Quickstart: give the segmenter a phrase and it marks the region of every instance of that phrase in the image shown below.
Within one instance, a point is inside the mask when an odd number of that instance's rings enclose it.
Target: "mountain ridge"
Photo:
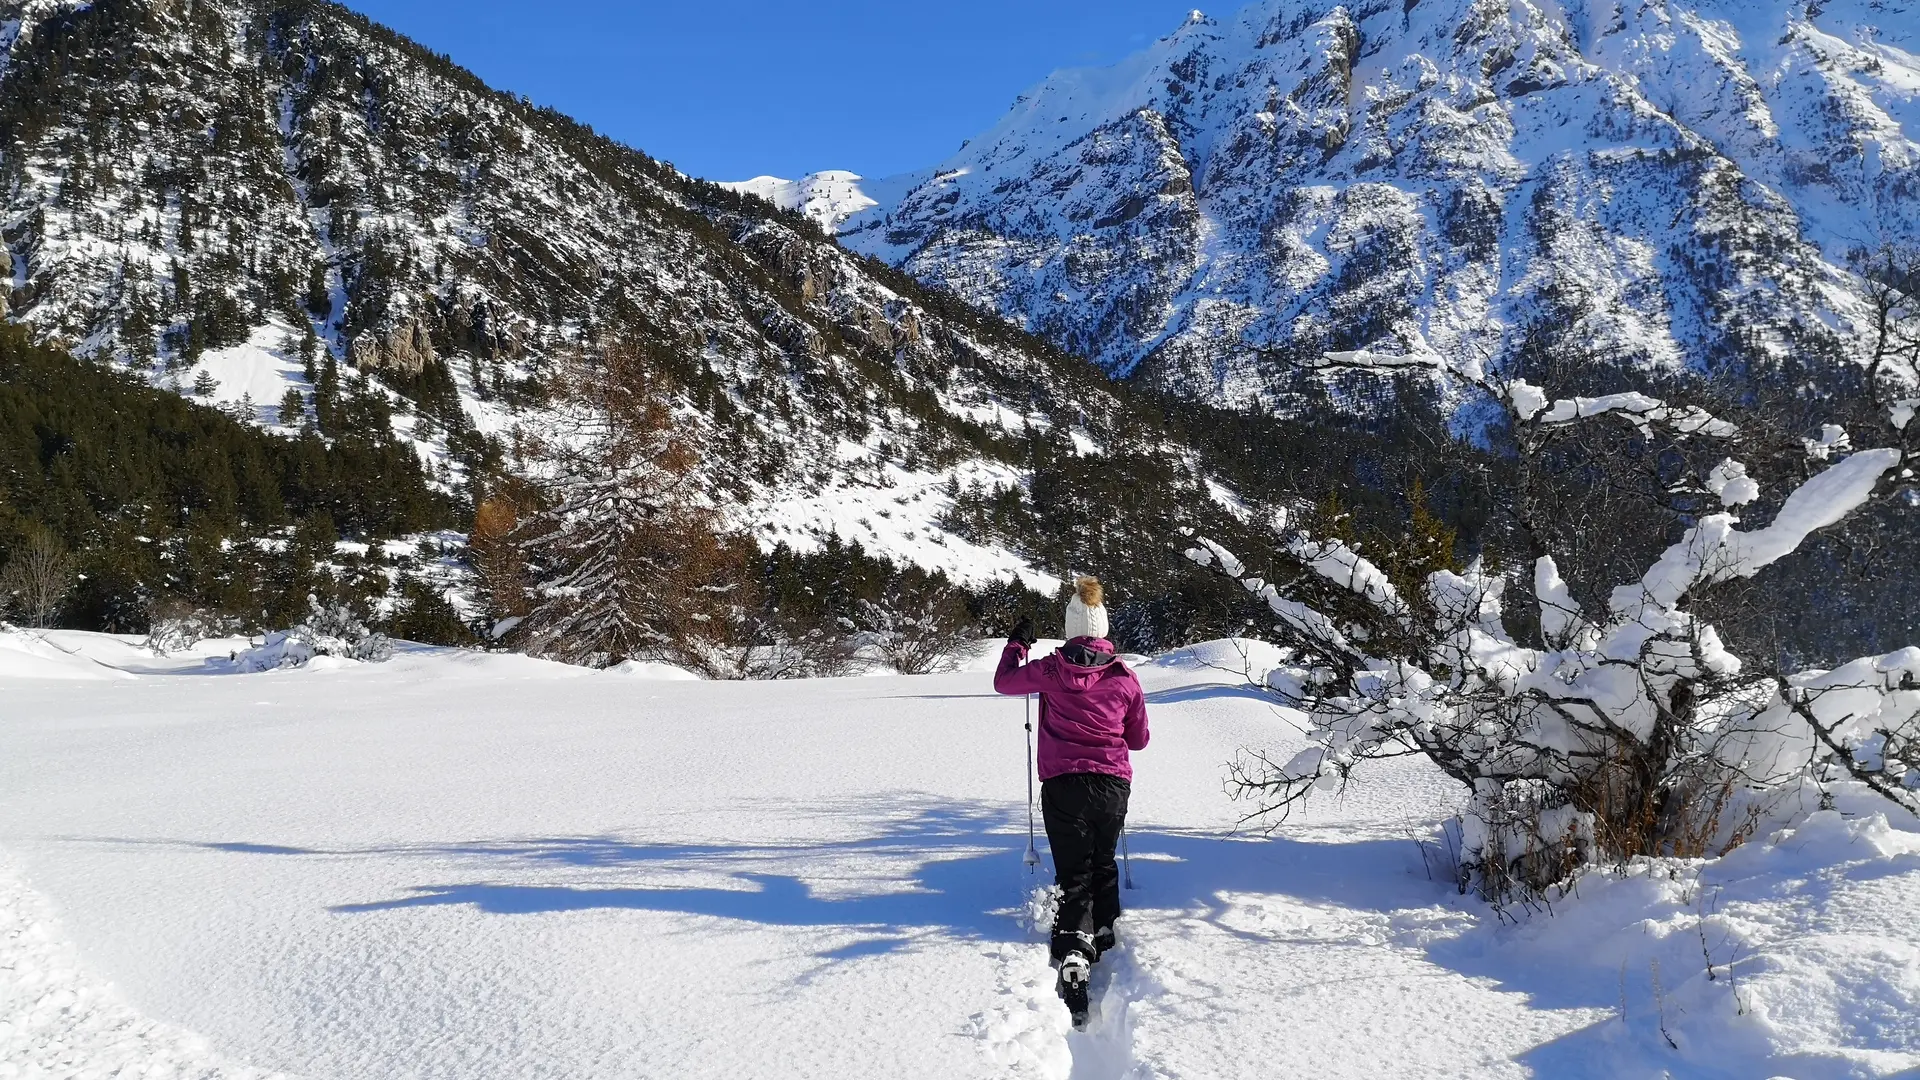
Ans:
[[[1117,374],[1200,400],[1262,408],[1298,406],[1325,352],[1366,352],[1436,371],[1508,367],[1529,327],[1562,322],[1633,369],[1665,374],[1859,358],[1862,306],[1854,261],[1883,244],[1920,241],[1920,20],[1903,0],[1745,6],[1708,1],[1423,0],[1406,4],[1260,0],[1222,21],[1199,16],[1118,65],[1059,71],[1019,97],[1003,119],[946,160],[838,224],[841,241],[994,311]]]
[[[489,496],[535,479],[553,423],[553,379],[610,346],[638,351],[672,391],[674,414],[700,458],[698,488],[729,532],[749,535],[774,564],[852,549],[978,590],[1051,591],[1070,570],[1094,571],[1114,585],[1117,619],[1140,645],[1178,640],[1226,609],[1173,551],[1181,527],[1231,535],[1256,526],[1269,499],[1315,479],[1314,455],[1335,439],[1391,477],[1404,470],[1385,440],[1363,431],[1306,431],[1164,402],[904,271],[839,246],[806,216],[693,177],[480,80],[443,56],[324,0],[0,0],[0,28],[10,28],[0,80],[0,236],[11,261],[7,316],[36,338],[289,439],[337,439],[338,400],[352,400],[420,461],[427,481],[466,515]],[[1384,516],[1400,513],[1391,490],[1356,495]]]

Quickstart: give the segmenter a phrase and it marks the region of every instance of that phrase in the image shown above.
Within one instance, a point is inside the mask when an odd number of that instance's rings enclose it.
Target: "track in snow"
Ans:
[[[1085,1032],[1070,1032],[1066,1037],[1072,1060],[1071,1080],[1124,1080],[1140,1071],[1133,1052],[1133,1023],[1131,1007],[1136,997],[1145,990],[1145,981],[1135,961],[1132,948],[1124,943],[1105,955],[1096,967],[1091,987],[1093,1009]]]

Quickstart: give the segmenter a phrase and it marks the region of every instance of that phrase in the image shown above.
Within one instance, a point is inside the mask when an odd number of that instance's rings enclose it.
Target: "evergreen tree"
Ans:
[[[337,362],[330,352],[323,359],[318,380],[314,384],[314,407],[319,430],[330,435],[337,434],[342,430],[341,419],[339,414],[340,378]]]
[[[546,488],[547,508],[527,522],[522,543],[534,576],[529,624],[534,650],[570,663],[608,664],[635,657],[689,660],[723,627],[727,585],[738,578],[738,569],[719,540],[716,516],[697,499],[694,451],[675,426],[665,395],[636,349],[615,345],[598,357],[575,360],[561,385],[568,436],[551,444],[555,479]]]
[[[403,640],[435,645],[456,646],[476,644],[476,638],[442,590],[419,577],[403,574],[396,586],[400,600],[394,612],[382,628],[387,635]]]
[[[306,420],[305,396],[297,389],[289,388],[283,395],[277,407],[276,422],[283,427],[296,427],[304,425]]]

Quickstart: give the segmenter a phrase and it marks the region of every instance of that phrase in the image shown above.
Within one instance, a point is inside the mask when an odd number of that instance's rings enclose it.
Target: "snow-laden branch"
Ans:
[[[1729,458],[1725,460],[1708,473],[1707,489],[1728,508],[1744,505],[1757,499],[1760,493],[1758,482],[1748,475],[1747,465]]]
[[[1431,370],[1478,388],[1507,411],[1516,423],[1544,427],[1562,426],[1601,415],[1616,415],[1649,436],[1656,424],[1682,436],[1699,435],[1720,440],[1738,436],[1738,426],[1696,406],[1676,406],[1636,390],[1593,397],[1550,398],[1544,389],[1524,380],[1503,381],[1490,375],[1484,364],[1460,365],[1423,346],[1405,354],[1384,353],[1368,349],[1326,352],[1311,363],[1318,370],[1350,369],[1371,371],[1420,369]]]
[[[1543,389],[1523,381],[1515,381],[1506,387],[1505,401],[1520,421],[1543,426],[1564,425],[1580,420],[1610,414],[1616,414],[1646,432],[1654,424],[1663,425],[1682,435],[1698,434],[1714,438],[1730,438],[1738,434],[1739,427],[1696,406],[1674,406],[1643,393],[1630,391],[1595,397],[1575,397],[1550,401]]]
[[[1875,781],[1884,792],[1899,796],[1907,777],[1920,778],[1920,649],[1853,663],[1833,673],[1810,673],[1780,685],[1765,675],[1749,675],[1712,627],[1687,609],[1688,597],[1712,583],[1752,576],[1859,509],[1904,456],[1894,448],[1853,452],[1799,485],[1765,526],[1743,530],[1730,512],[1704,517],[1633,583],[1613,589],[1606,613],[1583,612],[1551,556],[1538,557],[1532,571],[1543,649],[1520,645],[1504,624],[1503,581],[1480,566],[1428,574],[1416,605],[1352,546],[1276,522],[1282,550],[1324,600],[1352,594],[1372,616],[1345,628],[1328,612],[1249,573],[1242,558],[1204,537],[1186,555],[1235,579],[1275,614],[1281,640],[1313,667],[1282,681],[1300,689],[1289,702],[1311,718],[1311,745],[1283,763],[1257,758],[1236,767],[1240,788],[1261,801],[1255,815],[1285,812],[1312,791],[1339,784],[1361,762],[1417,750],[1473,790],[1466,864],[1502,881],[1562,873],[1600,844],[1616,855],[1653,853],[1676,813],[1706,791],[1781,783],[1826,752],[1851,774],[1897,772],[1899,782]],[[1706,484],[1728,507],[1752,502],[1759,488],[1740,463],[1726,459]],[[1648,422],[1654,414],[1640,402],[1619,407]]]
[[[1244,564],[1222,546],[1207,538],[1198,538],[1199,547],[1186,549],[1185,557],[1203,567],[1217,566],[1229,576],[1238,579],[1245,573]]]
[[[1534,578],[1535,594],[1539,604],[1542,639],[1552,647],[1561,648],[1584,642],[1586,648],[1591,649],[1594,644],[1587,624],[1555,562],[1550,556],[1541,556],[1536,561]]]
[[[1284,596],[1272,585],[1261,578],[1247,576],[1244,563],[1221,545],[1209,539],[1198,538],[1199,547],[1188,548],[1184,553],[1185,557],[1202,567],[1217,568],[1224,574],[1238,582],[1252,595],[1266,604],[1271,612],[1281,620],[1285,632],[1313,642],[1318,650],[1336,655],[1350,655],[1353,651],[1352,645],[1338,629],[1332,619],[1308,605]]]
[[[1303,533],[1294,533],[1287,541],[1287,551],[1314,572],[1331,583],[1358,596],[1377,609],[1396,618],[1405,619],[1411,612],[1383,571],[1339,539],[1314,540]]]
[[[1901,452],[1890,447],[1855,453],[1806,481],[1789,496],[1769,526],[1748,532],[1733,528],[1739,520],[1727,514],[1709,515],[1662,555],[1637,586],[1617,588],[1610,602],[1615,613],[1626,613],[1645,603],[1671,608],[1691,588],[1737,577],[1749,577],[1796,550],[1811,533],[1835,524],[1861,507],[1872,494],[1882,477],[1901,462]]]

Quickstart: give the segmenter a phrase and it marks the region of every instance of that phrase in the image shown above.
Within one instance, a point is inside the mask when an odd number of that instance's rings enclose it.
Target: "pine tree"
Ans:
[[[317,262],[310,266],[305,304],[308,312],[316,319],[325,319],[330,315],[332,306],[331,292],[328,286],[326,264]]]
[[[600,357],[575,360],[561,385],[568,432],[548,450],[556,475],[546,491],[549,507],[526,523],[522,544],[534,576],[529,623],[534,651],[568,662],[601,665],[637,657],[688,660],[724,625],[728,579],[738,575],[720,541],[715,511],[702,504],[694,485],[696,458],[638,350],[616,345]]]
[[[278,407],[276,419],[278,424],[283,427],[295,427],[304,424],[306,417],[305,399],[299,390],[290,388],[283,395]]]
[[[1406,527],[1386,548],[1380,559],[1383,571],[1403,596],[1417,599],[1423,596],[1425,583],[1433,573],[1444,570],[1456,572],[1464,568],[1455,555],[1458,541],[1458,531],[1430,510],[1424,481],[1416,477],[1408,494],[1410,512]]]
[[[201,370],[195,377],[193,384],[193,392],[197,397],[206,398],[215,393],[218,388],[218,381],[209,371]]]
[[[395,586],[400,602],[382,628],[386,634],[403,640],[427,644],[457,646],[474,644],[474,635],[441,589],[418,577],[403,573]]]
[[[330,352],[323,357],[318,379],[314,384],[314,406],[319,431],[331,435],[341,431],[340,408],[340,378],[337,361]]]

